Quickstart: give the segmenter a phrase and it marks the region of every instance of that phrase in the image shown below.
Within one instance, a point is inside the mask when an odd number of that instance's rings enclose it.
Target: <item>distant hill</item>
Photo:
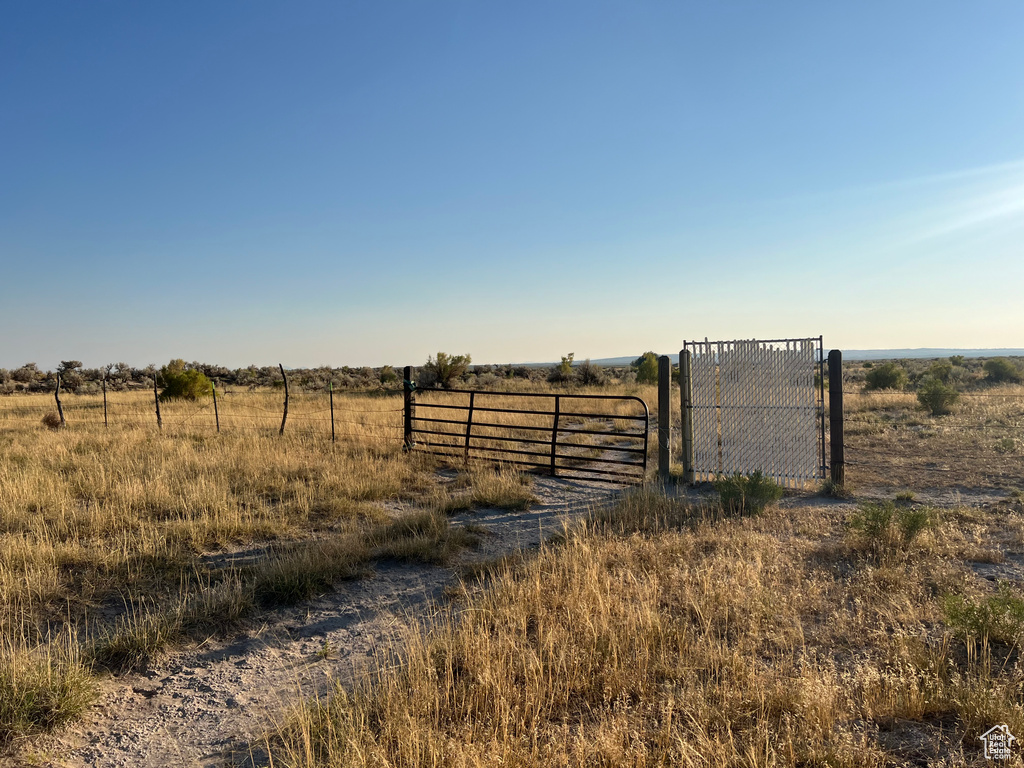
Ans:
[[[842,350],[844,360],[916,359],[921,358],[942,358],[960,354],[966,358],[1008,357],[1024,356],[1024,348],[965,349],[961,348],[905,348],[895,349]],[[633,356],[592,359],[592,363],[607,367],[616,367],[627,366],[637,359],[639,353]],[[536,362],[521,364],[533,367],[545,367],[557,365],[557,362]],[[678,364],[678,353],[668,355],[673,364]],[[577,359],[576,364],[580,363],[583,359]]]
[[[966,358],[1024,356],[1024,348],[965,349],[959,348],[915,348],[911,349],[842,350],[844,359],[855,360],[861,360],[927,358],[941,358],[956,355],[961,355]]]

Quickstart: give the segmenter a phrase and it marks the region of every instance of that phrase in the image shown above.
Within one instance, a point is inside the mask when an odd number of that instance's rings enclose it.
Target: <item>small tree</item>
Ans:
[[[31,383],[37,378],[40,372],[35,362],[29,362],[19,368],[14,370],[11,375],[14,380],[20,383]]]
[[[69,361],[61,361],[57,371],[61,378],[63,387],[70,391],[76,391],[82,383],[82,377],[78,370],[82,367],[82,361],[71,360]]]
[[[964,367],[965,357],[962,355],[953,355],[948,358],[950,363],[954,366],[960,367]]]
[[[918,401],[934,415],[944,415],[952,412],[952,405],[956,403],[959,398],[959,392],[954,388],[946,384],[940,379],[930,376],[925,378],[917,393]]]
[[[460,355],[450,355],[438,351],[436,358],[428,356],[428,362],[421,368],[420,383],[425,386],[439,386],[446,389],[450,388],[453,381],[465,375],[471,362],[470,354]]]
[[[888,362],[871,370],[865,377],[866,384],[865,389],[871,390],[890,389],[904,389],[908,380],[906,371],[900,366],[894,362]]]
[[[398,382],[399,376],[391,365],[384,365],[381,369],[379,375],[379,380],[382,385],[389,385]]]
[[[182,359],[174,359],[160,369],[160,377],[165,387],[160,394],[160,400],[178,398],[196,401],[202,396],[211,394],[213,389],[212,384],[206,375],[197,369],[188,367]]]
[[[630,366],[636,370],[636,382],[642,384],[658,384],[658,361],[656,353],[649,351],[638,357]]]
[[[572,381],[574,377],[573,365],[574,353],[570,352],[567,356],[563,356],[559,365],[554,367],[548,377],[548,381],[552,383],[568,383]]]
[[[1006,358],[995,358],[984,363],[983,368],[986,373],[986,381],[993,383],[1019,383],[1022,379],[1021,371],[1013,362]]]

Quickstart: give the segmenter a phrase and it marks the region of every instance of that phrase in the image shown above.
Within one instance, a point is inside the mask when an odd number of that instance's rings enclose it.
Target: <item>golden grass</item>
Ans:
[[[430,543],[447,557],[473,540],[439,523],[412,548],[380,501],[409,506],[429,503],[436,463],[401,451],[401,397],[335,396],[338,442],[331,443],[329,427],[326,397],[292,397],[286,433],[279,437],[281,394],[256,392],[220,398],[221,434],[216,434],[211,404],[161,403],[164,429],[158,432],[150,393],[118,393],[110,395],[110,427],[103,428],[101,397],[63,396],[68,427],[52,432],[40,422],[54,401],[44,396],[20,396],[0,399],[0,640],[19,658],[51,658],[49,636],[69,630],[82,637],[88,662],[117,671],[144,663],[152,654],[184,638],[229,630],[256,608],[301,600],[330,588],[333,581],[360,573],[370,557],[393,557],[404,541],[406,556],[426,558]],[[244,568],[217,566],[210,553],[251,553]],[[0,716],[0,728],[24,729],[27,722]],[[40,716],[37,726],[47,727],[61,720]],[[35,665],[16,665],[33,679]]]
[[[898,563],[880,569],[850,542],[842,517],[825,509],[777,510],[758,518],[713,519],[701,512],[649,494],[632,497],[602,520],[567,533],[561,546],[545,548],[536,558],[502,567],[485,588],[466,587],[465,602],[429,631],[412,631],[396,666],[393,654],[355,688],[302,706],[267,744],[275,766],[756,766],[958,764],[978,758],[977,735],[998,722],[1024,732],[1024,708],[1018,694],[1024,678],[1013,650],[957,640],[945,625],[938,595],[946,589],[980,590],[963,564],[944,555],[929,534]],[[955,542],[969,536],[955,521],[942,523],[941,539]],[[998,515],[975,514],[992,533],[1002,525]]]

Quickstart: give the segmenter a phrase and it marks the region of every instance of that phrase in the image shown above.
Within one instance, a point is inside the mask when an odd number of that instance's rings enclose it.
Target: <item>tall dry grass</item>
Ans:
[[[725,519],[648,494],[635,496],[593,524],[567,533],[561,546],[545,548],[533,559],[502,567],[486,586],[467,586],[464,601],[429,631],[411,632],[404,650],[383,656],[379,669],[354,688],[301,706],[267,744],[275,766],[357,766],[828,766],[955,765],[979,762],[978,735],[998,722],[1024,733],[1024,707],[1018,694],[1024,678],[1014,649],[958,639],[945,623],[939,596],[943,591],[980,589],[962,563],[950,557],[949,542],[972,537],[971,526],[950,517],[937,535],[923,538],[900,561],[879,569],[848,534],[841,516],[826,509],[777,510],[757,518]],[[1002,524],[996,516],[984,516],[984,525],[994,530]]]
[[[279,435],[282,394],[256,392],[220,398],[220,434],[215,431],[212,403],[162,402],[163,430],[158,430],[150,393],[111,393],[108,428],[102,425],[102,398],[63,396],[68,427],[52,431],[40,422],[54,402],[44,395],[0,398],[0,641],[8,674],[1,684],[11,690],[46,679],[55,680],[52,695],[71,704],[89,693],[88,674],[42,677],[34,670],[123,669],[142,663],[164,647],[199,634],[230,630],[259,608],[306,599],[338,580],[360,574],[372,558],[398,556],[441,561],[473,539],[450,528],[444,515],[435,515],[428,529],[411,534],[401,517],[434,505],[436,461],[401,452],[401,397],[335,396],[337,442],[332,444],[327,397],[292,397],[285,434]],[[0,707],[0,730],[22,731],[59,724],[63,719],[40,714],[20,719]],[[72,663],[40,667],[40,659],[71,658],[49,639],[70,633],[82,639]],[[69,690],[57,683],[58,678],[74,681]]]

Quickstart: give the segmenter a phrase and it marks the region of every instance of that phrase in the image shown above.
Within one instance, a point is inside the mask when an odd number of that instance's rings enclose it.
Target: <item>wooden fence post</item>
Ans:
[[[108,428],[108,418],[107,395],[107,375],[105,374],[102,381],[103,395],[104,426]]]
[[[60,422],[60,427],[65,427],[66,423],[61,400],[60,400],[61,376],[59,372],[57,374],[55,394],[55,399],[58,411]]]
[[[285,427],[288,413],[289,393],[287,377],[284,370],[283,365],[279,363],[279,368],[283,377],[285,394],[283,410],[283,415],[279,435],[284,435]]]
[[[217,400],[216,384],[214,381],[213,385],[213,404],[215,416],[216,432],[220,433],[219,414]]]
[[[658,472],[660,481],[667,482],[670,476],[671,448],[671,401],[671,363],[669,357],[663,355],[658,358]]]
[[[410,451],[414,447],[413,434],[413,423],[415,416],[415,401],[414,384],[412,380],[412,366],[405,366],[403,370],[404,406],[404,439],[403,450]]]
[[[333,379],[329,384],[330,412],[332,436],[332,442],[333,444],[336,440],[334,411],[333,394]]]
[[[162,418],[161,416],[159,399],[157,387],[157,373],[154,371],[153,387],[156,417],[157,419],[158,429],[162,430]]]
[[[684,481],[691,484],[695,482],[695,475],[693,449],[692,394],[691,351],[683,348],[680,352],[680,382],[681,404],[682,444],[682,460],[684,472]]]
[[[828,356],[829,378],[829,419],[830,441],[830,457],[831,461],[830,478],[833,484],[840,487],[845,485],[844,427],[843,398],[842,355],[840,350],[832,349]]]

